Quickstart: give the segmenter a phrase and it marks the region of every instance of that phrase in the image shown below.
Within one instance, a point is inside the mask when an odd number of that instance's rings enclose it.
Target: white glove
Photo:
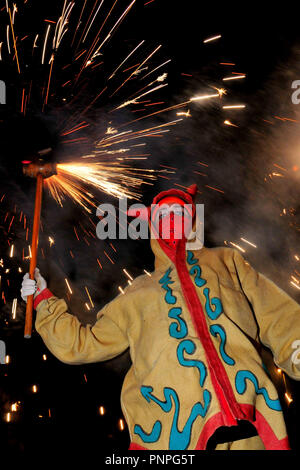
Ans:
[[[34,294],[34,298],[36,298],[43,290],[47,288],[47,284],[44,278],[42,277],[38,268],[37,269],[36,267],[34,277],[35,275],[35,280],[31,280],[29,277],[29,273],[28,273],[24,275],[22,284],[21,289],[21,296],[24,301],[27,302],[27,297]]]

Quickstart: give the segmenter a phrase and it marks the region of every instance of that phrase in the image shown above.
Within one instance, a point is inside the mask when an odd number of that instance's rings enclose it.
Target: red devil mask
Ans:
[[[187,193],[176,189],[163,192],[154,198],[151,213],[151,223],[158,233],[160,239],[164,241],[169,247],[175,248],[180,240],[187,237],[186,236],[192,230],[193,219],[195,212],[195,206],[193,200],[193,196],[195,196],[197,189],[196,185],[194,185],[189,188]]]
[[[163,191],[154,197],[151,208],[131,211],[129,208],[128,215],[141,217],[150,222],[154,235],[162,240],[171,248],[176,248],[178,243],[192,228],[195,212],[195,206],[194,201],[197,191],[197,186],[194,184],[185,191],[174,189]]]

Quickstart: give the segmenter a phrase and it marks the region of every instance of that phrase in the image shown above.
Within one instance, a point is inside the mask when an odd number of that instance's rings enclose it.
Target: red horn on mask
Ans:
[[[197,185],[195,184],[193,184],[187,188],[187,193],[191,195],[193,197],[193,201],[194,200],[197,193]]]

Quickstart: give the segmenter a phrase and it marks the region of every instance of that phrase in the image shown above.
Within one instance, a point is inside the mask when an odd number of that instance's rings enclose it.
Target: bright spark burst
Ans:
[[[138,199],[141,195],[136,190],[145,182],[143,178],[151,179],[155,179],[154,170],[141,170],[112,162],[102,162],[100,163],[70,163],[57,165],[57,174],[45,180],[45,182],[51,194],[58,204],[62,206],[65,198],[67,196],[84,208],[87,212],[91,213],[90,205],[96,207],[92,194],[86,191],[85,184],[96,189],[118,198],[126,197],[130,199],[134,198]]]

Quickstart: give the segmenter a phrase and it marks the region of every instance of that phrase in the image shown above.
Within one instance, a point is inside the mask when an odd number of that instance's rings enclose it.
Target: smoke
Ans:
[[[299,106],[293,104],[291,98],[292,92],[291,83],[300,76],[299,59],[299,46],[294,46],[290,53],[289,59],[278,64],[274,71],[264,82],[259,90],[245,96],[247,107],[245,111],[247,117],[242,129],[235,133],[235,128],[228,129],[227,135],[220,135],[213,147],[213,153],[220,156],[217,163],[215,156],[208,159],[213,168],[215,185],[220,185],[225,192],[224,199],[219,204],[210,202],[206,206],[206,227],[210,232],[212,244],[216,245],[223,244],[224,240],[236,242],[246,250],[245,255],[256,268],[264,273],[295,297],[299,297],[296,289],[290,286],[288,277],[298,269],[294,256],[299,246],[299,158],[300,139],[297,127],[300,116]],[[241,236],[257,245],[256,249],[241,242]]]

